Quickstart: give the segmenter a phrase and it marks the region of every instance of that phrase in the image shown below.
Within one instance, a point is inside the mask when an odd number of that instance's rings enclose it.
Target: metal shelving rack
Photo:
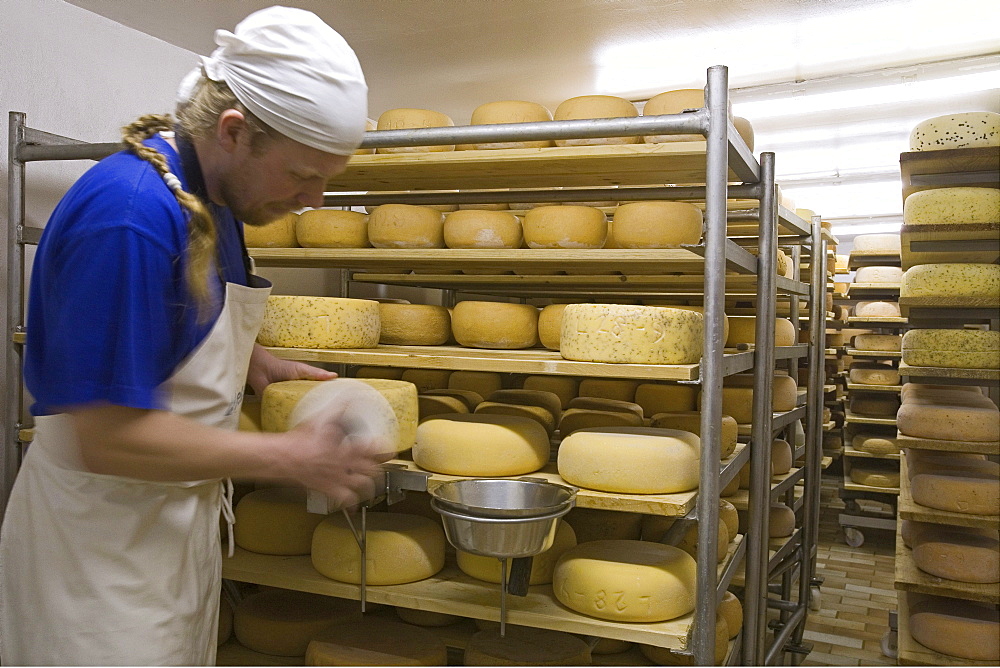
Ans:
[[[705,337],[702,363],[675,367],[632,365],[626,369],[561,361],[557,354],[477,356],[470,349],[439,347],[430,354],[401,345],[351,351],[275,350],[284,357],[310,361],[414,367],[526,371],[537,373],[647,378],[699,385],[705,394],[701,409],[702,461],[700,488],[670,512],[699,520],[697,606],[688,624],[663,623],[636,632],[647,642],[677,649],[702,665],[714,664],[716,607],[744,555],[746,560],[744,629],[729,657],[730,663],[774,663],[789,648],[801,650],[818,529],[823,347],[816,334],[822,330],[825,275],[821,272],[826,244],[818,220],[810,226],[776,204],[773,154],[763,153],[759,164],[728,120],[728,71],[718,65],[708,70],[705,108],[668,116],[368,132],[363,144],[365,148],[661,134],[703,134],[707,141],[656,145],[604,146],[596,150],[532,150],[532,159],[505,161],[497,175],[498,152],[472,151],[438,154],[434,157],[454,179],[449,192],[399,192],[427,187],[428,162],[397,156],[359,156],[337,182],[329,184],[328,206],[395,203],[566,201],[606,198],[611,184],[618,199],[705,200],[706,231],[703,244],[660,252],[610,250],[587,254],[586,262],[601,258],[618,266],[663,261],[682,273],[699,266],[704,273]],[[99,159],[121,149],[120,143],[89,144],[27,128],[24,114],[10,114],[10,198],[6,328],[15,340],[8,348],[5,369],[7,399],[4,429],[4,501],[16,474],[21,452],[21,346],[23,335],[24,246],[37,242],[40,234],[24,227],[24,164],[36,160]],[[770,482],[770,445],[773,435],[803,413],[810,417],[806,444],[795,456],[806,461],[799,474],[805,484],[801,505],[802,524],[777,554],[768,553],[767,500],[775,495]],[[377,267],[382,274],[395,262],[433,267],[456,259],[433,249],[412,255],[375,249],[298,249],[253,253],[259,266],[319,266],[349,270],[356,281]],[[724,376],[755,368],[754,420],[751,444],[719,466],[721,391]],[[752,472],[748,535],[733,544],[722,568],[716,566],[719,491],[749,459]],[[733,285],[757,297],[757,345],[753,351],[726,353],[722,334],[727,268],[744,274]],[[771,373],[776,360],[796,358],[809,355],[811,372],[807,405],[785,416],[771,413]],[[773,345],[774,302],[779,294],[810,298],[812,345],[776,351]],[[727,199],[757,199],[762,253],[756,258],[727,237]],[[814,259],[811,285],[776,276],[775,251],[779,232],[809,246]],[[259,575],[238,559],[226,564],[226,577],[246,570],[245,579],[357,599],[357,590],[334,591],[335,585],[308,584],[266,562]],[[588,188],[549,165],[541,173],[536,157],[584,157],[596,153],[596,164],[615,181]],[[631,640],[629,625],[609,625],[580,615],[565,623],[529,613],[521,622]],[[441,581],[423,593],[368,590],[369,600],[422,601],[421,608],[457,609],[437,594]],[[518,261],[537,268],[539,260],[515,249],[501,260],[489,251],[466,253],[459,261],[482,269]],[[639,278],[628,293],[675,294],[677,285],[646,286]],[[765,614],[769,606],[782,611],[772,641],[767,644]],[[769,580],[786,573],[779,599],[768,599]],[[482,165],[494,163],[484,174],[468,169],[477,152]],[[554,175],[545,186],[567,189],[537,191],[539,174]],[[799,593],[793,597],[791,570],[798,568]],[[539,262],[567,262],[556,253]],[[649,183],[705,184],[648,187]],[[778,490],[794,498],[794,484]],[[484,610],[465,610],[468,616],[486,616]],[[583,494],[581,505],[600,505]],[[514,608],[510,621],[518,622],[520,613]],[[665,513],[666,501],[654,512]],[[551,284],[539,291],[552,294]]]

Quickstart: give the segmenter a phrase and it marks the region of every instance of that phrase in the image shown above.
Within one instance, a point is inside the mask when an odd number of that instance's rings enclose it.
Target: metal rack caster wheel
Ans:
[[[881,652],[887,657],[894,659],[898,657],[898,635],[897,631],[891,629],[886,631],[881,640]]]
[[[864,536],[863,532],[853,527],[845,527],[844,531],[845,537],[845,541],[848,546],[855,548],[862,546],[864,542]]]
[[[809,609],[813,611],[818,611],[822,609],[822,594],[820,589],[817,585],[810,588],[809,599]]]

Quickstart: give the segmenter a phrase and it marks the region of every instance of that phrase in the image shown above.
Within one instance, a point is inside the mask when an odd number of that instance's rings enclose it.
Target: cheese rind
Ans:
[[[546,430],[536,421],[526,417],[485,414],[436,416],[421,423],[417,430],[417,441],[413,448],[413,459],[418,466],[430,471],[452,475],[486,476],[507,476],[528,474],[542,468],[549,460],[550,442]]]
[[[524,417],[537,421],[551,437],[557,423],[556,418],[550,411],[543,407],[535,405],[518,404],[509,402],[498,402],[487,400],[479,404],[474,411],[475,414],[502,415]]]
[[[451,337],[451,317],[446,307],[436,305],[380,303],[379,308],[381,326],[379,343],[395,345],[442,345]]]
[[[995,607],[971,601],[937,597],[919,597],[909,594],[909,630],[914,640],[934,651],[965,659],[992,662],[1000,661],[1000,615]]]
[[[497,302],[461,301],[454,308],[452,314],[452,331],[459,344],[469,347],[493,349],[518,349],[534,347],[538,342],[538,309],[532,305]]]
[[[917,265],[907,269],[903,276],[900,291],[900,298],[948,298],[952,297],[980,299],[994,305],[1000,306],[1000,265],[992,264],[958,263]]]
[[[622,204],[616,208],[612,222],[615,242],[619,248],[666,248],[677,247],[682,244],[697,244],[702,236],[703,216],[701,210],[694,205],[684,202],[654,201],[644,201]]]
[[[560,343],[560,353],[564,358],[572,360],[617,363],[662,364],[687,364],[699,362],[702,354],[703,320],[702,314],[663,307],[595,304],[571,304],[564,310]]]
[[[901,312],[898,303],[894,302],[878,301],[859,301],[854,308],[854,314],[858,317],[901,317]]]
[[[606,242],[608,226],[605,215],[600,209],[584,206],[544,206],[527,211],[522,223],[524,241],[528,248],[539,249],[583,249],[602,248]]]
[[[448,248],[463,249],[486,248],[520,248],[523,241],[521,222],[515,215],[505,211],[471,210],[460,210],[446,215],[443,226],[443,236],[445,244]]]
[[[447,664],[447,646],[435,633],[397,621],[367,615],[364,620],[333,625],[319,633],[309,642],[305,655],[305,666],[439,666]]]
[[[897,352],[901,350],[901,335],[875,334],[861,334],[854,337],[854,347],[858,350],[865,351],[888,352]]]
[[[366,215],[360,212],[329,209],[316,209],[302,212],[297,218],[295,232],[299,245],[308,248],[363,248],[370,247],[368,236],[368,224]]]
[[[576,534],[578,544],[600,540],[610,539],[621,540],[639,540],[641,533],[641,525],[643,516],[637,513],[623,512],[589,508],[583,508],[576,506],[564,518],[573,527]]]
[[[445,248],[442,213],[430,207],[417,206],[404,204],[385,204],[375,208],[369,216],[368,231],[370,244],[377,248]]]
[[[244,241],[247,248],[293,248],[299,246],[296,235],[296,226],[298,214],[290,213],[264,225],[243,225]]]
[[[584,378],[579,385],[579,397],[597,397],[632,402],[641,384],[640,381],[608,378]]]
[[[562,325],[562,316],[567,304],[551,304],[542,308],[538,317],[538,333],[541,344],[548,349],[558,351],[560,346],[561,331]]]
[[[913,329],[904,333],[902,341],[902,361],[908,365],[917,366],[996,369],[1000,367],[1000,332],[976,330]]]
[[[413,384],[416,388],[418,392],[423,393],[435,389],[442,389],[449,386],[452,372],[444,369],[427,369],[420,368],[416,369],[404,369],[400,377],[401,380]]]
[[[514,101],[509,100],[491,102],[480,105],[473,110],[470,125],[502,124],[552,121],[552,114],[547,108],[540,104],[527,101]],[[489,142],[473,144],[476,149],[483,150],[513,148],[541,148],[548,147],[553,145],[551,140],[537,140],[533,141]]]
[[[937,116],[920,122],[911,131],[909,141],[910,151],[919,151],[996,146],[1000,145],[1000,113],[984,111],[976,111]]]
[[[395,611],[400,619],[408,624],[419,626],[434,627],[446,626],[460,621],[462,618],[456,615],[396,606]]]
[[[951,440],[981,442],[1000,441],[1000,414],[995,405],[973,406],[961,405],[953,403],[917,403],[906,400],[897,412],[897,426],[901,434],[912,437],[947,441]]]
[[[360,610],[355,602],[316,594],[280,589],[266,589],[253,594],[242,600],[234,609],[233,630],[239,643],[249,649],[269,655],[299,657],[304,655],[312,637],[331,625],[360,618]]]
[[[899,488],[900,475],[898,470],[893,470],[887,467],[877,467],[872,464],[864,465],[853,464],[850,473],[850,479],[854,482],[860,485],[876,487],[895,488]]]
[[[851,383],[886,386],[894,386],[900,383],[901,378],[897,369],[888,365],[873,363],[862,363],[856,362],[851,365],[849,372],[849,379]]]
[[[994,188],[966,187],[937,188],[911,193],[904,202],[903,221],[905,225],[991,224],[1000,223],[1000,189]]]
[[[860,433],[855,435],[852,440],[852,445],[855,449],[875,455],[882,455],[899,453],[900,449],[898,442],[895,438],[877,434]]]
[[[701,422],[701,413],[697,411],[687,411],[683,412],[666,412],[654,414],[651,419],[651,427],[658,428],[675,429],[692,433],[700,436]],[[726,459],[734,452],[738,441],[738,425],[735,419],[728,415],[721,415],[719,435],[720,441],[720,459]]]
[[[308,512],[306,506],[306,491],[300,488],[271,487],[252,491],[243,496],[235,507],[234,538],[237,546],[255,553],[277,555],[304,555],[310,553],[313,531],[324,516]]]
[[[726,341],[727,346],[734,347],[740,344],[754,344],[756,340],[756,316],[729,316],[729,335]],[[778,318],[775,320],[774,341],[774,346],[790,346],[796,344],[797,332],[790,319]]]
[[[564,438],[576,431],[583,429],[627,427],[641,427],[643,423],[643,418],[632,413],[612,410],[600,410],[589,408],[568,408],[562,415],[559,424],[560,437]]]
[[[575,378],[563,376],[539,376],[527,376],[524,380],[522,385],[523,389],[537,390],[550,392],[559,397],[562,409],[567,408],[570,401],[578,396],[579,388],[579,381]],[[541,313],[540,315],[540,328],[541,332]]]
[[[926,525],[912,537],[912,557],[915,564],[919,569],[934,576],[952,581],[987,584],[1000,582],[1000,542],[996,535],[990,536],[956,527]]]
[[[644,383],[635,388],[634,401],[643,407],[644,415],[653,416],[659,413],[689,412],[696,410],[698,392],[697,388],[688,386],[666,384]]]
[[[368,300],[326,297],[282,296],[271,295],[267,300],[264,318],[257,340],[261,345],[296,348],[342,349],[351,348],[373,348],[377,346],[380,330],[379,306],[377,302]]]
[[[901,238],[899,234],[863,234],[855,237],[853,244],[853,250],[856,251],[872,253],[880,253],[888,255],[896,254],[900,254],[901,248]]]
[[[855,273],[854,283],[861,284],[896,284],[901,282],[903,273],[901,267],[889,266],[866,266],[858,269]]]
[[[500,373],[484,371],[467,371],[459,370],[451,373],[446,385],[450,389],[458,389],[474,391],[481,396],[485,397],[502,387],[502,382]]]
[[[388,109],[380,115],[377,122],[377,130],[389,130],[410,129],[432,127],[449,127],[454,126],[454,121],[446,114],[432,110],[409,108]],[[432,152],[446,152],[455,150],[455,145],[436,145],[432,146],[396,147],[383,147],[377,148],[377,153],[382,154]]]
[[[586,95],[568,99],[559,104],[553,113],[554,121],[600,118],[636,117],[640,114],[634,104],[628,100],[619,97],[606,95]],[[593,138],[585,139],[555,139],[556,146],[587,146],[611,144],[629,144],[640,143],[640,137],[624,137]]]

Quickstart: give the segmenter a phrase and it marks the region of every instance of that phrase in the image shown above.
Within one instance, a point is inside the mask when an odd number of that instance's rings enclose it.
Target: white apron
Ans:
[[[0,659],[4,665],[215,665],[221,570],[219,523],[225,483],[219,480],[163,483],[90,473],[82,463],[70,417],[64,414],[36,418],[36,435],[15,481],[0,539]],[[270,288],[252,288],[228,283],[222,312],[208,335],[178,367],[164,386],[168,410],[211,426],[236,429],[248,365]]]

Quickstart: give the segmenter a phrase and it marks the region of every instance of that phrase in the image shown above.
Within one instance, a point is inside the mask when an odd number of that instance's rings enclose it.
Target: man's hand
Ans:
[[[305,363],[277,358],[259,344],[255,344],[250,360],[247,381],[257,395],[262,394],[265,387],[271,383],[298,379],[323,381],[337,378],[337,374]]]

